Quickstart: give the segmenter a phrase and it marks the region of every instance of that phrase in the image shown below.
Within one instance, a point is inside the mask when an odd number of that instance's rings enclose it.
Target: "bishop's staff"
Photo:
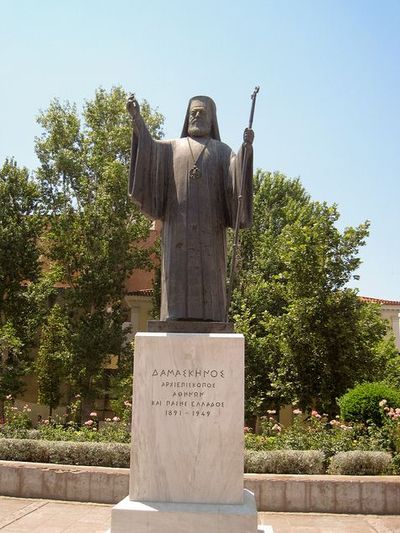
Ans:
[[[239,231],[242,201],[244,190],[244,175],[247,164],[248,153],[247,150],[247,144],[245,141],[244,146],[244,150],[242,164],[240,196],[238,196],[234,235],[232,255],[227,299],[226,314],[225,321],[228,322],[228,315],[231,303],[236,267],[237,253],[239,238]],[[252,103],[248,129],[251,130],[253,122],[256,98],[260,88],[256,86],[251,96]]]

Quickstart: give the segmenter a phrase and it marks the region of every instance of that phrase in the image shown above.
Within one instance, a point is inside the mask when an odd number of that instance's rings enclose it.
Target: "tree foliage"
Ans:
[[[35,371],[38,382],[38,402],[49,406],[51,416],[53,408],[57,407],[59,403],[61,395],[61,385],[66,376],[71,357],[71,335],[68,318],[60,305],[56,304],[51,309],[42,327],[41,334],[41,342],[35,362]]]
[[[21,378],[29,367],[30,353],[36,330],[36,302],[31,284],[38,279],[40,271],[40,254],[38,242],[42,227],[42,218],[40,212],[40,198],[39,191],[26,168],[19,168],[14,160],[6,160],[0,170],[0,402],[8,395],[15,395],[21,390],[22,384]]]
[[[102,379],[103,367],[111,355],[120,355],[124,345],[124,334],[121,324],[125,321],[123,302],[126,278],[135,269],[150,268],[150,250],[143,245],[149,234],[150,223],[127,197],[127,184],[131,137],[131,121],[125,109],[127,94],[120,88],[114,88],[108,92],[102,89],[97,90],[93,100],[86,102],[80,115],[75,105],[53,100],[46,111],[41,112],[38,121],[44,130],[41,137],[36,139],[36,152],[41,164],[37,173],[47,211],[47,230],[43,238],[44,251],[49,262],[47,275],[56,275],[58,284],[65,288],[58,302],[63,310],[64,325],[71,335],[65,371],[73,392],[88,397]],[[142,102],[141,110],[153,136],[160,137],[163,118],[160,114],[151,110],[147,102]],[[43,355],[46,346],[52,343],[53,329],[49,327],[43,330],[42,339]],[[41,398],[48,398],[51,391],[42,379]]]
[[[279,173],[273,174],[259,171],[255,176],[254,221],[252,228],[243,233],[239,263],[240,276],[233,300],[232,311],[237,330],[243,332],[246,338],[246,388],[248,413],[259,413],[269,404],[278,405],[297,401],[302,408],[315,406],[331,413],[336,410],[336,399],[355,383],[373,373],[381,373],[387,349],[382,353],[380,342],[386,332],[386,326],[380,317],[379,308],[363,303],[354,289],[345,288],[360,263],[358,252],[368,234],[368,222],[340,231],[336,224],[339,218],[337,207],[311,200],[297,179],[291,180]]]

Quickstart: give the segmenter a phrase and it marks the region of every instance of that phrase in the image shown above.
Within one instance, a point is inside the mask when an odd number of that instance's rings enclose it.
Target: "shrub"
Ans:
[[[2,435],[6,437],[15,436],[18,438],[27,438],[28,432],[31,427],[31,422],[29,414],[31,410],[27,404],[21,409],[20,409],[14,405],[14,400],[11,395],[8,395],[4,401],[4,408],[5,422],[0,425],[0,431]]]
[[[396,454],[393,458],[392,463],[392,474],[400,475],[400,454]]]
[[[311,417],[307,420],[303,420],[296,415],[292,426],[283,429],[277,438],[280,449],[314,450],[322,451],[327,458],[340,451],[354,450],[356,433],[354,428],[346,425],[335,419],[328,421],[327,415],[321,415],[316,411],[312,411]]]
[[[2,438],[0,441],[0,460],[19,461],[38,462],[45,463],[49,462],[48,443],[36,440],[12,438]]]
[[[115,467],[128,468],[130,461],[130,446],[126,444],[115,443],[63,442],[51,443],[49,450],[49,462],[60,464],[77,464],[91,466],[96,466]]]
[[[322,452],[314,450],[277,450],[265,451],[246,450],[245,455],[245,472],[252,473],[298,474],[320,474],[324,472],[324,465],[325,457]]]
[[[0,440],[0,459],[4,460],[79,465],[129,468],[130,452],[130,448],[129,444],[116,443],[104,443],[60,441],[56,442],[48,441],[24,439],[8,439],[4,438]]]
[[[355,475],[380,475],[390,473],[392,469],[392,458],[391,454],[387,452],[365,451],[355,450],[357,451],[340,452],[331,458],[330,464],[328,470],[328,474]]]
[[[245,434],[245,448],[249,450],[269,450],[276,449],[276,437],[260,435],[255,434],[250,432]]]
[[[73,425],[65,427],[61,424],[50,424],[42,423],[38,428],[39,438],[51,441],[65,441],[88,442],[111,442],[129,443],[131,436],[129,427],[118,419],[118,421],[113,421],[105,422],[103,426],[97,429],[97,424],[93,423],[90,425],[84,425],[80,427]]]
[[[382,426],[384,422],[384,413],[379,404],[383,399],[387,401],[388,407],[400,407],[400,391],[382,382],[373,382],[371,383],[363,383],[350,390],[339,399],[338,402],[340,408],[341,416],[344,420],[349,421],[368,423],[372,422],[378,426]]]

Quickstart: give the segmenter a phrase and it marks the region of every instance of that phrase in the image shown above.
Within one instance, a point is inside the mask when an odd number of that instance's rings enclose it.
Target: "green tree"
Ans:
[[[125,109],[126,93],[117,87],[108,92],[102,89],[97,90],[93,99],[85,104],[81,115],[74,105],[53,100],[48,109],[40,114],[38,121],[44,130],[41,137],[36,139],[36,152],[40,161],[37,177],[41,185],[47,211],[48,226],[43,239],[46,257],[49,261],[49,273],[59,272],[58,282],[64,285],[63,297],[58,300],[69,323],[64,325],[71,334],[67,379],[71,386],[71,393],[80,393],[86,401],[86,410],[90,409],[89,402],[103,381],[103,366],[112,354],[120,356],[125,334],[123,330],[125,279],[135,269],[150,268],[150,250],[143,245],[149,234],[150,223],[127,197],[127,187],[131,137],[131,121]],[[162,135],[163,115],[151,110],[148,102],[142,102],[141,110],[153,136],[157,138]]]
[[[33,345],[37,323],[35,318],[36,302],[32,284],[38,279],[40,271],[40,254],[38,242],[42,227],[42,219],[40,209],[40,200],[38,188],[26,168],[19,168],[14,160],[6,160],[0,170],[0,412],[1,417],[5,396],[18,394],[22,388],[22,377],[29,368],[30,352]]]
[[[38,382],[38,402],[49,406],[49,415],[51,416],[54,408],[58,406],[60,400],[61,392],[60,388],[63,378],[65,378],[70,361],[71,355],[71,333],[69,330],[69,321],[60,305],[56,304],[51,309],[41,331],[41,342],[35,362],[35,370]]]
[[[357,382],[382,372],[389,351],[380,343],[388,328],[380,316],[378,307],[361,302],[356,291],[345,287],[360,263],[358,252],[368,234],[368,222],[341,232],[336,226],[339,216],[337,207],[312,201],[297,179],[293,181],[278,173],[273,174],[259,171],[255,176],[254,221],[252,228],[243,233],[239,266],[240,275],[233,299],[232,312],[237,330],[243,332],[246,338],[246,388],[248,413],[261,413],[269,405],[279,406],[284,403],[297,402],[303,408],[317,407],[329,413],[336,411],[336,398]]]

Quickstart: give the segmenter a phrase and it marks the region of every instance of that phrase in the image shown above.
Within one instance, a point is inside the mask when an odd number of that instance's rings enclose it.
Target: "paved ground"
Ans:
[[[41,500],[9,498],[0,496],[0,533],[104,533],[110,526],[111,505],[90,504],[82,503]],[[282,513],[259,513],[259,523],[272,525],[274,533],[400,533],[400,516],[344,515],[322,514]]]
[[[259,522],[262,524],[268,524],[272,526],[274,533],[400,533],[400,516],[353,515],[333,514],[290,513],[289,513],[259,513]]]

